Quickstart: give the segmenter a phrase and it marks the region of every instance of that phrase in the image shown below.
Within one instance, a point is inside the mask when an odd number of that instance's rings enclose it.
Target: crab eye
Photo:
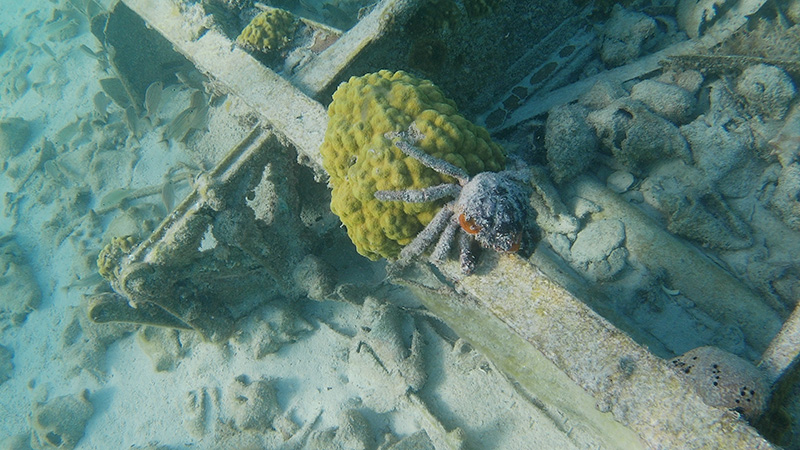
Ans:
[[[473,219],[467,219],[463,213],[459,215],[459,223],[463,230],[469,234],[476,235],[481,229],[481,227],[477,225]]]

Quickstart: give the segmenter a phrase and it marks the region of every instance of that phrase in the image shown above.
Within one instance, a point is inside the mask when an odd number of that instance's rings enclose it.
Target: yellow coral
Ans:
[[[117,279],[121,258],[129,254],[137,243],[137,239],[130,235],[123,237],[114,237],[111,242],[104,247],[99,254],[97,259],[98,273],[108,281],[113,282]]]
[[[238,44],[260,51],[267,53],[271,51],[280,50],[287,44],[297,28],[298,22],[295,16],[288,11],[280,9],[274,8],[262,12],[255,17],[242,31],[237,40]]]
[[[406,130],[413,121],[425,137],[417,145],[428,153],[465,169],[471,175],[485,171],[499,171],[504,168],[505,156],[503,149],[493,142],[485,129],[473,124],[458,113],[455,104],[429,81],[416,78],[402,71],[394,72],[383,71],[352,78],[338,87],[328,110],[329,122],[321,152],[333,191],[331,210],[340,217],[359,253],[374,260],[383,257],[394,258],[428,223],[445,202],[411,203],[376,200],[373,194],[378,190],[420,189],[442,183],[452,183],[456,180],[425,167],[414,158],[405,156],[384,134]]]

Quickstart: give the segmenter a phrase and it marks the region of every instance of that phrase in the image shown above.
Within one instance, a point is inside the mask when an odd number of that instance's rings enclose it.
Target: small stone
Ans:
[[[616,171],[609,176],[606,181],[606,186],[614,192],[620,194],[626,192],[633,184],[635,180],[634,176],[630,172],[624,171]]]
[[[6,317],[12,325],[19,325],[23,323],[29,313],[39,307],[42,296],[40,288],[30,267],[27,263],[23,250],[14,240],[6,240],[0,239],[0,286],[2,286],[2,295],[0,295],[0,316]]]
[[[73,449],[84,434],[86,425],[94,410],[92,405],[86,398],[87,394],[85,393],[79,396],[69,395],[56,398],[45,403],[37,403],[33,405],[30,420],[32,428],[31,445],[37,449]]]
[[[679,124],[685,123],[692,117],[696,104],[696,99],[692,93],[676,85],[663,83],[658,81],[650,80],[644,80],[633,86],[631,90],[631,98],[642,101],[652,111],[666,118],[674,123]]]
[[[734,197],[743,197],[752,189],[757,180],[747,175],[752,171],[755,160],[753,150],[753,139],[750,129],[745,126],[735,126],[727,121],[717,120],[711,116],[701,116],[688,124],[680,127],[681,134],[685,137],[690,146],[695,166],[703,170],[708,179],[715,184],[723,195]]]
[[[337,426],[322,430],[313,432],[309,437],[308,441],[305,447],[308,450],[317,450],[340,449],[365,450],[375,448],[376,443],[371,425],[359,411],[354,409],[344,411],[339,414]]]
[[[547,152],[548,165],[555,181],[559,182],[573,178],[587,169],[594,160],[598,149],[598,141],[592,129],[586,122],[587,109],[577,105],[561,105],[550,110],[546,124],[545,145]]]
[[[646,40],[655,35],[657,27],[655,21],[650,17],[644,14],[628,10],[618,4],[613,8],[611,17],[606,24],[603,30],[603,40],[600,52],[601,58],[609,67],[614,67],[628,63],[639,57]]]
[[[614,219],[605,219],[589,223],[579,234],[571,248],[572,263],[594,281],[604,281],[612,278],[624,268],[628,253],[624,247],[625,233],[625,227],[621,221]]]
[[[786,225],[795,230],[800,232],[800,163],[793,163],[781,169],[776,188],[769,202],[771,209],[779,215]]]
[[[329,264],[323,260],[313,255],[307,255],[298,264],[292,272],[293,279],[300,291],[310,299],[319,301],[323,301],[332,294],[335,288],[335,269]]]
[[[686,70],[678,72],[670,70],[653,79],[660,82],[675,85],[691,93],[692,95],[696,95],[702,85],[704,78],[701,72],[696,70]]]
[[[570,205],[574,215],[576,217],[579,219],[583,219],[589,215],[602,211],[602,207],[596,203],[590,200],[580,197],[575,197],[570,201]]]
[[[185,346],[181,343],[178,330],[149,326],[143,326],[137,334],[137,341],[142,349],[150,358],[153,363],[154,370],[158,372],[167,371],[172,371],[179,363],[188,350]]]
[[[263,431],[271,427],[273,421],[280,411],[276,391],[271,382],[263,379],[251,382],[245,375],[239,375],[229,387],[226,396],[226,402],[231,412],[236,427],[241,430]]]
[[[674,359],[670,363],[671,367],[691,384],[705,403],[711,406],[731,409],[739,412],[749,419],[753,419],[759,416],[766,406],[769,391],[768,386],[761,372],[750,362],[716,347],[706,346],[693,349]]]
[[[679,158],[687,163],[691,161],[689,146],[677,126],[668,120],[650,111],[643,102],[623,97],[602,110],[594,111],[587,116],[587,121],[595,130],[602,144],[610,149],[616,159],[628,169],[635,173],[642,172],[649,164],[671,158]],[[658,140],[652,137],[659,136]]]
[[[796,89],[791,78],[784,70],[774,66],[763,64],[758,64],[746,68],[737,80],[735,91],[747,101],[749,107],[753,109],[757,114],[761,114],[773,119],[781,120],[788,111],[791,102],[796,93]]]

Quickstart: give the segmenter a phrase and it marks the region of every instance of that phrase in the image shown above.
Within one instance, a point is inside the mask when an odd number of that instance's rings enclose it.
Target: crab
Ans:
[[[428,154],[415,145],[425,137],[413,122],[406,131],[385,133],[385,137],[406,155],[415,159],[425,166],[455,179],[456,183],[444,183],[417,190],[380,190],[375,192],[375,198],[382,201],[400,201],[408,203],[419,203],[451,198],[416,237],[402,249],[395,264],[399,268],[407,266],[412,260],[420,255],[436,241],[430,260],[435,264],[443,262],[450,253],[454,240],[458,242],[461,271],[469,276],[475,269],[474,242],[485,248],[505,253],[517,252],[529,236],[525,227],[530,213],[530,190],[524,170],[508,170],[500,172],[482,172],[470,177],[465,170],[441,159]]]

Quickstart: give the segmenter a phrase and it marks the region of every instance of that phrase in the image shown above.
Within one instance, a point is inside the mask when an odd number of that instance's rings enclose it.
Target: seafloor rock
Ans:
[[[638,83],[632,87],[630,96],[632,99],[641,101],[653,112],[660,115],[677,124],[686,123],[691,117],[694,111],[696,104],[696,98],[692,93],[674,84],[668,84],[653,80],[645,80]]]
[[[545,145],[547,152],[548,165],[556,182],[573,178],[583,172],[594,161],[598,147],[597,139],[592,129],[586,121],[587,109],[577,105],[565,105],[555,107],[549,112],[546,124]]]
[[[743,124],[736,126],[734,122],[727,119],[721,120],[716,116],[701,116],[692,122],[679,128],[690,145],[695,166],[703,170],[710,181],[714,183],[723,195],[731,197],[742,197],[750,191],[757,180],[749,174],[754,163],[753,138],[750,128]]]
[[[762,135],[769,136],[773,136],[764,146],[767,153],[775,156],[782,167],[787,167],[796,161],[800,161],[800,103],[794,106],[784,121],[780,129],[775,133],[759,133]],[[759,135],[755,130],[758,127],[754,127],[754,134]]]
[[[607,177],[606,182],[606,186],[613,191],[619,194],[626,192],[633,184],[636,178],[630,172],[624,171],[615,171]]]
[[[796,163],[785,166],[781,171],[779,176],[777,185],[773,193],[769,203],[773,211],[775,211],[789,227],[800,232],[800,163]]]
[[[624,97],[603,109],[589,113],[587,120],[595,129],[602,143],[611,150],[617,160],[631,170],[636,171],[653,162],[671,158],[679,158],[688,163],[691,159],[688,144],[676,126],[668,120],[649,111],[644,103]],[[652,137],[659,136],[658,140]]]
[[[403,321],[408,319],[401,315],[397,308],[389,304],[383,303],[372,297],[366,297],[359,315],[359,330],[352,342],[348,358],[348,380],[359,389],[364,404],[378,412],[387,412],[396,408],[398,399],[410,391],[414,392],[420,390],[427,379],[422,351],[422,336],[416,329],[412,332],[410,349],[406,340],[408,334],[404,330]]]
[[[629,251],[624,247],[625,233],[624,225],[621,221],[614,219],[606,219],[589,223],[584,229],[579,232],[576,239],[571,248],[572,264],[581,270],[593,281],[602,281],[611,279],[624,268]]]
[[[181,341],[178,330],[149,326],[143,326],[137,334],[137,341],[141,347],[151,360],[154,366],[154,370],[158,372],[173,370],[188,351],[187,345]]]
[[[675,71],[669,70],[654,79],[655,80],[663,83],[675,85],[689,92],[693,95],[696,95],[702,85],[704,78],[701,72],[694,70]]]
[[[13,352],[10,348],[0,345],[0,386],[6,381],[11,378],[14,366],[13,365]]]
[[[646,202],[666,215],[669,231],[699,242],[705,246],[723,249],[742,249],[752,245],[751,229],[728,206],[719,194],[703,181],[704,177],[700,170],[678,161],[672,161],[661,165],[654,169],[640,187]]]
[[[333,293],[336,284],[335,275],[335,269],[329,264],[317,256],[311,255],[307,255],[297,264],[292,273],[293,279],[300,291],[310,299],[319,301],[323,301]]]
[[[81,305],[70,309],[65,320],[68,324],[61,335],[62,347],[58,357],[63,360],[66,367],[66,375],[72,377],[86,371],[100,381],[107,376],[106,356],[108,347],[113,343],[134,331],[136,326],[129,323],[95,323],[91,321],[87,308],[89,303],[83,301]],[[111,294],[97,294],[101,295],[113,295]]]
[[[372,429],[369,423],[363,415],[357,410],[353,409],[349,409],[342,412],[338,418],[338,425],[324,430],[314,432],[310,435],[305,447],[306,450],[328,450],[333,449],[366,450],[374,448],[376,444]]]
[[[726,0],[680,0],[677,9],[677,22],[690,38],[697,38],[701,36],[706,32],[710,25],[720,18],[717,16],[730,7],[728,4],[733,2]]]
[[[0,238],[0,286],[2,286],[2,295],[0,295],[0,319],[7,318],[14,326],[22,323],[30,312],[37,308],[41,301],[41,292],[31,269],[24,260],[22,248],[13,240],[9,238]]]
[[[733,354],[716,347],[707,346],[695,348],[672,360],[671,365],[677,372],[691,383],[705,403],[711,406],[726,408],[738,411],[748,418],[758,417],[765,407],[769,393],[769,388],[761,372],[751,363]]]
[[[627,10],[619,5],[615,5],[610,18],[603,29],[603,40],[600,52],[601,58],[608,66],[614,67],[625,64],[634,60],[642,53],[642,48],[646,40],[654,35],[657,27],[655,21],[650,17],[641,13]]]
[[[93,413],[93,405],[87,400],[88,391],[78,396],[72,395],[62,396],[43,403],[33,404],[30,419],[32,429],[31,444],[34,449],[73,449],[84,434],[86,424]]]
[[[619,98],[625,97],[629,94],[624,90],[620,84],[604,79],[602,79],[593,85],[591,89],[579,98],[579,103],[591,109],[601,109],[608,106]]]
[[[262,379],[251,382],[245,375],[239,375],[229,387],[225,395],[225,401],[235,424],[238,429],[264,432],[272,427],[272,423],[280,411],[277,398],[277,394],[272,382]]]
[[[295,342],[304,334],[313,330],[313,326],[300,315],[294,306],[286,302],[275,301],[265,305],[243,317],[237,324],[236,329],[238,330],[234,336],[234,343],[245,348],[244,352],[251,353],[255,359],[262,359],[267,355],[278,351],[284,345]]]
[[[736,93],[743,97],[747,102],[747,107],[753,110],[756,114],[760,114],[773,119],[782,119],[788,111],[790,103],[797,91],[790,76],[783,70],[774,66],[764,64],[752,65],[744,70],[737,80],[735,88]]]
[[[26,120],[15,117],[2,120],[0,120],[0,160],[4,161],[22,152],[30,137],[30,126]]]

